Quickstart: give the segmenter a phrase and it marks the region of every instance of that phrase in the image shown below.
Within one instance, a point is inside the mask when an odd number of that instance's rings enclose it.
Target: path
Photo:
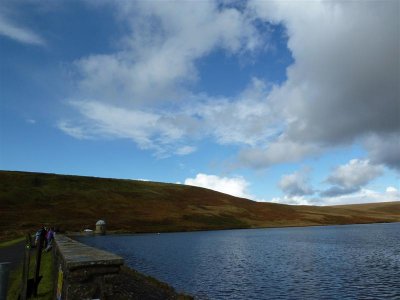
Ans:
[[[11,269],[13,270],[22,262],[24,253],[24,249],[25,241],[22,241],[18,243],[7,247],[1,248],[0,249],[0,262],[11,262]]]

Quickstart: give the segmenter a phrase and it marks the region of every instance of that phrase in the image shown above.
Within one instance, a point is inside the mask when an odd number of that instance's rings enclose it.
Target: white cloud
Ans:
[[[291,196],[277,197],[273,198],[271,202],[283,204],[298,205],[319,205],[323,206],[336,205],[355,204],[370,203],[387,202],[396,201],[400,201],[400,194],[398,190],[392,187],[388,187],[385,192],[380,192],[368,189],[362,188],[355,192],[350,194],[330,196],[314,198],[311,198],[303,196]]]
[[[272,202],[287,204],[302,205],[329,205],[350,204],[380,202],[395,201],[400,200],[400,194],[396,188],[392,186],[387,187],[386,192],[380,192],[365,188],[366,185],[383,173],[383,166],[371,164],[369,160],[352,159],[346,164],[339,166],[333,170],[326,180],[326,182],[331,184],[332,186],[325,190],[319,192],[319,196],[313,197],[308,197],[318,191],[313,190],[308,182],[308,176],[309,170],[305,169],[282,177],[279,183],[280,187],[286,195],[273,198]]]
[[[362,188],[357,192],[352,194],[335,196],[331,197],[324,197],[318,200],[318,205],[335,205],[350,204],[373,203],[381,202],[400,201],[400,194],[397,190],[395,191],[390,189],[385,192],[380,192],[368,189]]]
[[[41,36],[29,29],[16,24],[9,20],[4,16],[0,13],[0,34],[14,40],[22,43],[40,46],[44,46],[46,43],[44,39]]]
[[[286,195],[282,197],[274,197],[270,202],[282,204],[295,205],[313,205],[312,201],[310,201],[310,198],[303,196],[292,196]]]
[[[253,146],[264,145],[268,140],[272,139],[278,130],[280,130],[280,125],[273,111],[267,102],[268,88],[266,84],[261,80],[256,78],[252,78],[251,82],[247,88],[236,97],[229,99],[223,98],[200,97],[194,100],[198,103],[186,109],[185,113],[197,119],[201,124],[197,129],[203,132],[205,136],[212,136],[218,144],[233,144]]]
[[[91,137],[87,134],[87,130],[84,129],[84,128],[71,124],[70,123],[70,122],[63,120],[62,120],[57,123],[57,127],[65,133],[77,139],[88,139]]]
[[[239,144],[256,145],[262,143],[276,131],[275,115],[265,102],[268,88],[262,81],[254,78],[248,88],[235,98],[213,98],[203,94],[193,95],[185,88],[198,77],[195,61],[220,48],[228,53],[238,55],[253,51],[262,42],[255,27],[245,13],[231,6],[220,6],[217,2],[211,1],[197,2],[194,6],[190,3],[182,2],[155,3],[144,2],[117,2],[110,5],[117,10],[117,19],[129,27],[129,32],[120,42],[118,51],[111,54],[93,54],[74,62],[80,74],[78,82],[79,90],[77,99],[96,99],[92,101],[75,101],[73,105],[80,113],[80,117],[68,122],[75,124],[74,128],[98,138],[129,138],[136,142],[141,149],[153,149],[156,153],[187,154],[195,150],[195,146],[185,147],[192,140],[211,136],[218,144]]]
[[[374,179],[382,174],[383,170],[382,166],[376,165],[371,164],[369,160],[352,159],[349,163],[340,166],[336,168],[328,178],[326,181],[334,185],[337,185],[341,187],[346,188],[360,187],[365,185]]]
[[[263,144],[268,136],[272,136],[276,130],[273,113],[262,102],[266,93],[266,87],[263,82],[254,78],[251,85],[232,102],[223,98],[212,98],[200,95],[188,98],[187,105],[183,104],[178,108],[174,107],[171,111],[150,109],[143,110],[108,104],[98,101],[69,101],[70,105],[80,113],[80,117],[76,120],[68,121],[68,127],[64,120],[58,127],[68,134],[81,138],[83,133],[94,138],[128,138],[134,141],[141,149],[152,149],[158,153],[184,155],[194,152],[197,147],[184,145],[189,141],[212,136],[219,144],[243,144],[252,145]]]
[[[192,153],[196,151],[197,150],[196,147],[190,146],[184,146],[180,148],[175,151],[175,154],[180,155],[187,155]]]
[[[167,150],[171,150],[171,146],[179,141],[185,133],[185,128],[180,127],[180,120],[174,115],[167,114],[163,115],[145,111],[132,109],[130,110],[98,102],[88,101],[71,101],[70,104],[81,113],[84,118],[83,122],[71,125],[71,121],[62,121],[58,123],[58,127],[66,133],[77,138],[114,138],[131,139],[142,149],[151,149],[155,151],[160,155],[164,155]],[[196,149],[182,146],[175,150],[179,155],[188,154]]]
[[[390,186],[386,188],[386,193],[399,196],[399,192],[398,189],[397,189],[394,187]]]
[[[265,168],[275,164],[294,162],[298,161],[307,156],[319,154],[322,150],[320,147],[312,144],[304,144],[292,141],[281,135],[278,139],[271,142],[265,148],[257,147],[244,149],[240,152],[238,157],[240,165],[255,168]]]
[[[314,190],[312,188],[309,183],[309,169],[304,170],[295,172],[291,174],[283,175],[279,183],[279,186],[284,193],[289,196],[293,197],[297,196],[299,197],[307,195],[311,195],[314,194]]]
[[[241,12],[234,8],[223,7],[219,8],[217,2],[211,1],[204,1],[193,3],[177,1],[160,2],[148,1],[141,1],[127,2],[118,1],[111,4],[113,8],[117,8],[118,21],[123,22],[129,29],[129,35],[125,36],[119,44],[121,50],[112,54],[96,54],[80,59],[75,63],[83,79],[79,83],[82,90],[89,97],[106,100],[124,98],[124,102],[147,103],[152,100],[164,101],[180,97],[187,84],[196,81],[197,77],[196,60],[219,48],[232,53],[240,53],[244,51],[252,51],[258,45],[257,33],[250,21]]]
[[[157,3],[150,1],[120,2],[110,4],[117,12],[117,19],[130,30],[119,42],[115,53],[89,55],[75,62],[80,73],[79,94],[93,99],[91,106],[105,106],[113,113],[90,114],[83,108],[88,104],[76,105],[83,118],[75,127],[92,136],[103,137],[130,138],[143,149],[180,154],[194,140],[211,137],[218,144],[239,145],[238,165],[253,168],[265,168],[275,164],[295,162],[307,157],[320,154],[335,146],[362,141],[366,135],[392,135],[400,129],[398,118],[399,80],[399,10],[397,1],[337,2],[314,1],[305,6],[302,2],[269,1],[250,1],[247,8],[237,9],[209,1],[192,3],[180,2]],[[253,20],[283,24],[287,28],[288,45],[295,62],[287,70],[287,80],[279,86],[254,78],[248,88],[236,97],[226,98],[213,98],[203,94],[193,95],[188,91],[198,76],[196,62],[217,49],[236,55],[248,53],[267,43]],[[390,144],[390,151],[375,141],[367,143],[372,162],[395,166],[400,162],[395,142]],[[349,191],[340,186],[336,193]]]
[[[252,198],[247,191],[249,184],[243,177],[221,177],[214,175],[209,175],[201,173],[198,173],[195,178],[187,178],[184,182],[184,184],[206,188],[235,196],[245,198]]]
[[[254,16],[270,22],[283,24],[287,28],[288,45],[295,61],[287,70],[287,79],[282,85],[274,87],[268,98],[280,113],[286,125],[284,133],[287,140],[303,147],[322,146],[326,149],[332,146],[351,143],[372,132],[378,135],[398,132],[400,128],[398,99],[400,99],[398,84],[400,80],[400,71],[398,55],[400,51],[399,32],[399,1],[357,1],[353,2],[337,1],[313,1],[304,6],[304,2],[272,1],[250,1]],[[266,167],[271,159],[266,155]],[[310,154],[306,150],[303,155]]]
[[[383,174],[383,166],[379,165],[371,164],[369,160],[352,159],[349,163],[339,166],[330,174],[326,180],[326,182],[331,184],[332,186],[325,190],[320,192],[320,195],[326,197],[338,197],[343,195],[347,195],[355,193],[359,191],[371,181],[376,178]]]

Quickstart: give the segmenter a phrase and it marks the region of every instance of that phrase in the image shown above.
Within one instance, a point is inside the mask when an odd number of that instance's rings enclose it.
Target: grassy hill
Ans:
[[[84,228],[93,228],[98,219],[106,219],[108,229],[118,232],[157,232],[238,228],[275,227],[384,222],[400,222],[400,202],[323,207],[311,206],[294,206],[270,203],[261,203],[239,198],[202,188],[173,184],[138,181],[24,172],[0,171],[0,241],[27,232],[33,232],[42,224],[54,225],[63,230],[78,231]]]

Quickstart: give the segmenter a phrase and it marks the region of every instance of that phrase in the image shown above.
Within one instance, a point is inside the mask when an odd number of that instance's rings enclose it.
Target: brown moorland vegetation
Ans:
[[[54,225],[62,230],[80,231],[86,228],[92,228],[98,219],[106,219],[108,229],[117,232],[156,232],[246,228],[326,225],[385,222],[400,222],[400,201],[393,202],[353,205],[331,206],[296,206],[254,201],[235,197],[203,188],[174,184],[65,175],[8,171],[0,171],[0,241],[34,231],[42,224]]]

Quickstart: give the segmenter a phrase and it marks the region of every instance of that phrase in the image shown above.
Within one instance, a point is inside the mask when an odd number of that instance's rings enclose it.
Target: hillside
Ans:
[[[84,228],[93,228],[97,219],[106,219],[109,229],[118,232],[154,232],[241,228],[295,226],[384,222],[400,222],[400,202],[323,207],[311,206],[294,206],[270,203],[261,203],[231,196],[202,188],[174,184],[63,175],[6,171],[0,171],[0,239],[4,239],[27,232],[33,232],[42,224],[52,224],[63,230],[78,231]]]

